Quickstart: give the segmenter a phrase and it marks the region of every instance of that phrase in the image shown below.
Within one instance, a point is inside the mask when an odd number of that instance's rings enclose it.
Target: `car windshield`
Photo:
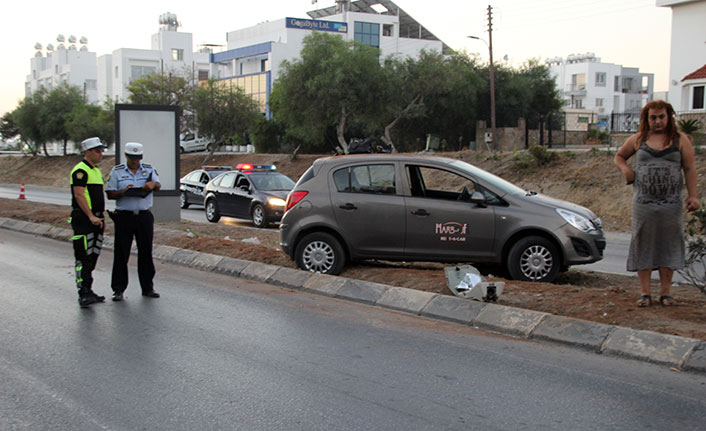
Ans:
[[[295,183],[288,177],[282,174],[270,172],[263,172],[261,173],[252,173],[248,175],[248,179],[252,182],[255,188],[262,191],[289,191],[294,187]]]
[[[525,190],[495,175],[460,160],[453,160],[450,164],[455,167],[460,169],[468,173],[474,177],[484,182],[489,186],[503,192],[506,194],[526,194]]]

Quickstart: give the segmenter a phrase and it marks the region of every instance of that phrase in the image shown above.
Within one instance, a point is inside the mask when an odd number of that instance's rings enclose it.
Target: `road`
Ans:
[[[586,430],[703,429],[703,413],[706,409],[706,376],[675,372],[663,367],[537,342],[489,334],[468,327],[170,265],[158,263],[155,282],[162,299],[140,297],[133,266],[126,302],[108,302],[80,310],[72,283],[72,261],[70,244],[0,229],[1,338],[0,363],[0,429],[132,430],[136,429],[351,430],[508,429]],[[96,272],[95,290],[107,295],[112,255],[104,250]]]

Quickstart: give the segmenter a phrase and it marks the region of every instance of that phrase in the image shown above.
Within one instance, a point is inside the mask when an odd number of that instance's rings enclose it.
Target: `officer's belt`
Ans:
[[[118,214],[126,214],[135,215],[142,214],[146,214],[150,213],[150,210],[148,209],[146,210],[115,210],[115,213]]]

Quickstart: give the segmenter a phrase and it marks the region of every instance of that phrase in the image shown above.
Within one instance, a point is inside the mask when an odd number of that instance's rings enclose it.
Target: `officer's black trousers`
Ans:
[[[153,288],[153,280],[155,273],[155,269],[152,257],[153,227],[154,218],[151,212],[147,211],[138,214],[116,211],[113,216],[115,228],[115,239],[111,286],[114,292],[122,293],[128,286],[128,263],[133,237],[136,241],[138,252],[138,275],[141,288],[143,293],[151,292]]]
[[[80,293],[90,291],[93,281],[92,273],[95,268],[101,250],[103,238],[103,226],[97,226],[93,225],[85,214],[79,210],[72,210],[71,223],[74,234],[72,238],[74,252],[76,285]]]

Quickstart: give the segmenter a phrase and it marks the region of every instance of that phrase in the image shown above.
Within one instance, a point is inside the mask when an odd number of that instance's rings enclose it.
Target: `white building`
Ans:
[[[160,16],[160,28],[158,33],[152,35],[151,42],[151,49],[120,48],[107,55],[100,56],[97,60],[97,89],[102,98],[108,97],[116,102],[126,102],[129,97],[127,86],[134,80],[151,73],[171,73],[187,77],[195,81],[208,79],[210,66],[210,51],[193,52],[193,38],[191,33],[178,32],[179,23],[175,14],[166,13]]]
[[[338,0],[334,6],[308,12],[310,19],[289,17],[226,33],[228,50],[211,56],[213,78],[227,80],[240,87],[257,101],[262,111],[269,115],[267,103],[272,87],[278,76],[281,63],[285,60],[291,61],[299,57],[304,38],[313,31],[323,31],[339,35],[346,40],[361,42],[381,49],[381,59],[390,55],[417,56],[421,50],[448,52],[448,47],[390,0],[364,0],[354,1]]]
[[[30,63],[32,72],[26,77],[25,88],[25,97],[30,96],[41,87],[50,90],[63,83],[80,88],[83,92],[84,98],[88,103],[95,103],[97,99],[96,64],[96,53],[88,51],[86,38],[82,36],[78,42],[81,48],[76,46],[77,40],[75,36],[69,36],[67,40],[63,35],[58,35],[56,48],[53,44],[47,44],[43,53],[42,46],[38,42],[35,46],[36,52]],[[68,49],[63,43],[69,42]]]
[[[581,109],[589,113],[595,113],[598,123],[605,122],[610,125],[611,114],[638,114],[642,107],[652,99],[654,87],[654,74],[648,73],[640,73],[638,68],[628,68],[620,65],[602,62],[592,53],[585,54],[573,54],[564,59],[560,57],[545,59],[567,109]]]
[[[677,112],[705,112],[704,88],[706,84],[706,80],[703,71],[706,66],[706,0],[657,0],[656,5],[662,7],[670,7],[672,11],[669,97],[669,101]],[[689,79],[684,79],[689,75]]]

